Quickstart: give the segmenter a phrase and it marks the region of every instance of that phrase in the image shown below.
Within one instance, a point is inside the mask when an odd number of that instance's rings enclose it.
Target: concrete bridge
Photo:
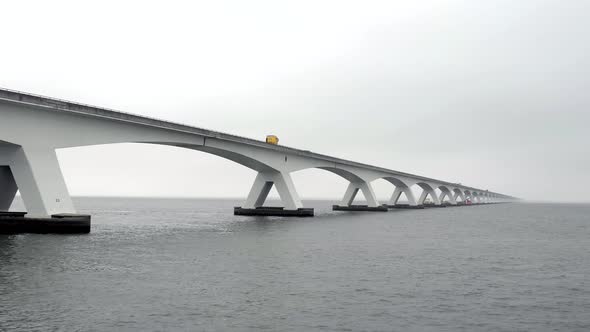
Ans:
[[[350,182],[340,204],[333,208],[341,210],[386,210],[386,207],[422,207],[429,196],[435,206],[456,205],[468,200],[478,203],[486,203],[510,201],[513,197],[477,188],[360,163],[238,136],[77,103],[9,90],[0,89],[0,211],[7,211],[19,189],[29,217],[46,218],[75,215],[76,211],[65,184],[55,153],[56,149],[114,143],[142,143],[175,146],[209,153],[232,161],[259,172],[243,205],[235,210],[235,214],[270,215],[291,215],[306,216],[313,215],[313,209],[304,209],[291,177],[293,172],[311,168],[318,168],[337,174]],[[371,182],[382,178],[393,184],[391,200],[384,206],[376,198]],[[284,209],[263,208],[264,203],[273,184],[278,190]],[[360,190],[368,202],[366,206],[355,206],[351,203]],[[422,189],[422,194],[416,199],[411,189],[414,185]],[[402,192],[407,197],[408,205],[399,205],[398,201]]]

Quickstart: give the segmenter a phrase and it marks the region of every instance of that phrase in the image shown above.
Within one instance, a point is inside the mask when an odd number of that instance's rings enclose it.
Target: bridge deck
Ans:
[[[116,121],[122,121],[187,133],[250,145],[280,152],[285,152],[319,160],[331,162],[337,164],[353,166],[389,174],[393,176],[402,176],[417,179],[423,181],[434,182],[449,186],[458,187],[465,189],[479,191],[487,191],[481,189],[475,188],[417,175],[361,163],[312,152],[307,150],[302,150],[285,146],[268,144],[266,142],[239,136],[158,119],[84,104],[27,93],[6,89],[0,89],[0,100],[64,112],[80,113],[86,115],[107,118]],[[509,197],[501,194],[490,192],[491,193]]]

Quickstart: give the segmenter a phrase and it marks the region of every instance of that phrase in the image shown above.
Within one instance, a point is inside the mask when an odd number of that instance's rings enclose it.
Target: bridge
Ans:
[[[338,158],[215,131],[58,99],[4,89],[0,89],[0,211],[8,211],[18,190],[23,200],[29,220],[45,221],[50,220],[83,220],[89,226],[90,217],[77,215],[62,174],[56,155],[56,149],[104,144],[125,143],[139,143],[167,145],[205,152],[230,160],[256,171],[257,175],[250,191],[242,206],[234,209],[235,214],[252,215],[313,216],[313,209],[304,208],[291,176],[293,172],[313,168],[321,169],[337,174],[350,182],[339,205],[334,206],[334,210],[385,211],[389,208],[422,208],[429,196],[433,206],[460,205],[467,201],[479,204],[513,201],[514,197],[486,190]],[[377,200],[371,183],[378,179],[384,179],[393,185],[392,197],[387,204],[382,204]],[[277,189],[283,208],[272,208],[263,206],[273,185]],[[24,214],[0,212],[0,220],[9,218],[26,220]],[[360,190],[366,199],[366,205],[353,205],[354,198]],[[415,185],[421,189],[421,194],[417,199],[411,189]],[[400,197],[404,193],[408,203],[400,204]]]

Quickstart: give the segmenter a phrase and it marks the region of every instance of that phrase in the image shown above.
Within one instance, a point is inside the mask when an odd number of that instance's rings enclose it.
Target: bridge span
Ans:
[[[421,208],[429,196],[434,206],[459,205],[468,200],[478,204],[512,201],[514,197],[486,190],[324,155],[229,134],[73,102],[0,88],[0,211],[8,211],[18,190],[21,195],[29,217],[41,220],[59,218],[63,220],[77,216],[56,157],[55,149],[116,143],[143,143],[173,146],[210,153],[235,162],[258,172],[251,189],[242,206],[235,209],[235,214],[256,215],[280,215],[313,216],[313,209],[304,208],[290,174],[308,168],[319,168],[336,174],[348,180],[349,184],[341,202],[334,209],[349,210],[386,211],[388,207]],[[378,179],[384,179],[392,183],[395,188],[388,203],[382,205],[376,198],[371,182]],[[264,203],[273,185],[277,190],[284,208],[265,208]],[[365,196],[368,205],[360,206],[351,204],[359,191]],[[423,191],[417,199],[411,189],[415,185]],[[14,213],[0,212],[0,218],[15,217]],[[398,204],[402,193],[406,196],[408,204]]]

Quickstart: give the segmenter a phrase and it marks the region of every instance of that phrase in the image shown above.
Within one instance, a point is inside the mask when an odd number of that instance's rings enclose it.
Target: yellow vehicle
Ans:
[[[267,135],[266,138],[266,143],[276,145],[278,145],[279,139],[277,136],[273,135]]]

